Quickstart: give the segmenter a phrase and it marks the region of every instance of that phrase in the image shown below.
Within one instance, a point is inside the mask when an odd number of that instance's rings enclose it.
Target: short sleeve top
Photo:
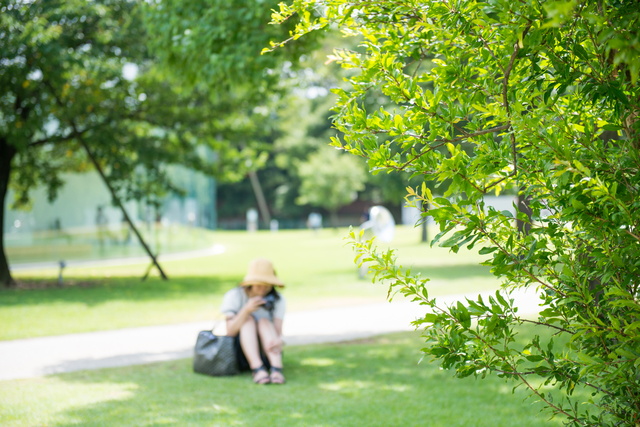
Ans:
[[[246,293],[243,287],[238,286],[225,293],[220,310],[221,313],[226,316],[232,316],[238,313],[241,309],[248,301],[249,298]],[[280,293],[279,298],[274,302],[273,317],[283,320],[286,308],[286,302],[284,298]],[[264,310],[263,308],[258,310]]]

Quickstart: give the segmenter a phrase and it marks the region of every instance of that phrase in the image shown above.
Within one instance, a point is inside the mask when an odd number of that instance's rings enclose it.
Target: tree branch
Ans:
[[[515,170],[511,172],[511,173],[504,177],[494,182],[487,186],[485,186],[482,192],[484,194],[491,188],[506,180],[507,179],[516,175],[516,170]]]
[[[439,144],[431,147],[427,150],[415,156],[410,160],[406,162],[400,167],[395,167],[395,169],[402,171],[409,165],[416,160],[431,151],[442,146],[447,143],[451,143],[483,135],[490,133],[499,131],[504,130],[510,127],[510,125],[501,126],[476,132],[472,134],[468,134],[468,133],[464,136],[456,138],[439,140],[438,142],[443,141]]]
[[[508,99],[508,92],[509,78],[515,62],[515,60],[520,49],[520,45],[518,41],[515,46],[508,65],[506,69],[504,69],[503,88],[503,105],[506,110],[507,115],[511,117],[510,107]],[[515,134],[512,132],[510,136],[512,146],[513,166],[514,166],[513,175],[517,174],[517,151]],[[531,26],[529,23],[525,28],[522,35],[522,39],[523,41]]]

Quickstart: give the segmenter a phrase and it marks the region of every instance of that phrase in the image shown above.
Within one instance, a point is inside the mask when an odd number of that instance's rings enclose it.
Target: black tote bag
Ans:
[[[234,343],[234,337],[214,335],[212,331],[208,330],[199,332],[194,351],[193,364],[193,372],[214,376],[224,376],[237,375],[239,371]]]

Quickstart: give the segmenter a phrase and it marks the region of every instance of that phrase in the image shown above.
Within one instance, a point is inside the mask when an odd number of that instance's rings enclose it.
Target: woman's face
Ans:
[[[258,284],[256,285],[252,285],[251,288],[251,292],[252,296],[259,296],[263,297],[267,295],[272,289],[273,287],[272,285],[262,284]]]

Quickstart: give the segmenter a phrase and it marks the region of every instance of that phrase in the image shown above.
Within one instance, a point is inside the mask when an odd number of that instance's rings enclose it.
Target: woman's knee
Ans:
[[[260,330],[271,331],[275,331],[275,328],[272,320],[267,318],[261,318],[257,321],[257,325]]]
[[[244,322],[240,328],[240,333],[244,332],[245,334],[250,332],[257,333],[257,323],[253,317],[249,316],[249,318]]]

